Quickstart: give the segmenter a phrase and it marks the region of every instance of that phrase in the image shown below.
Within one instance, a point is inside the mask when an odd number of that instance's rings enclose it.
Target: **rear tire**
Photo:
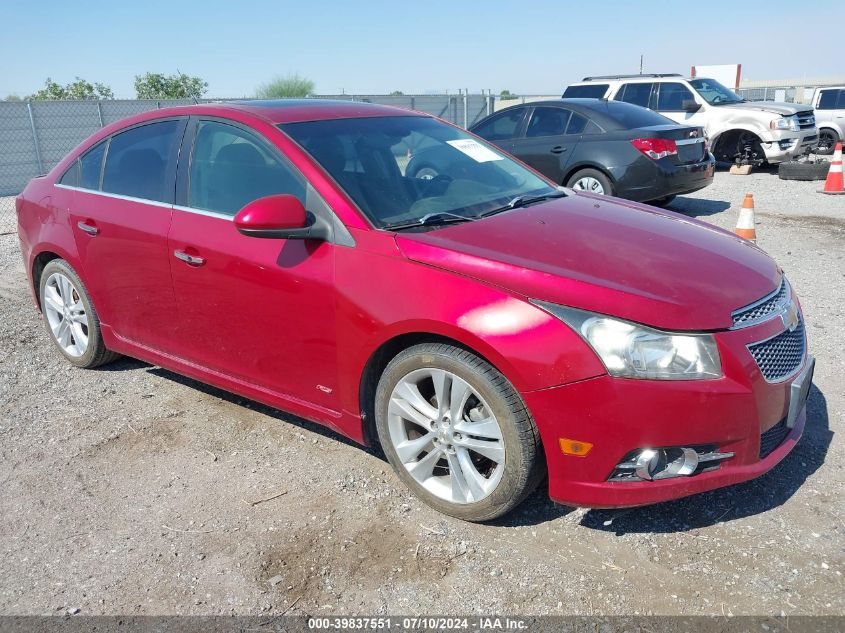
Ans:
[[[815,162],[787,161],[779,164],[778,169],[778,174],[779,178],[785,180],[807,181],[826,180],[830,166],[830,162],[826,161]]]
[[[508,513],[535,489],[545,472],[545,462],[538,430],[521,397],[502,374],[488,363],[469,351],[446,344],[426,343],[407,348],[390,361],[379,380],[375,398],[376,427],[381,447],[398,476],[414,494],[431,507],[445,514],[468,521],[486,521]]]
[[[839,136],[835,130],[828,128],[823,128],[819,130],[819,142],[818,146],[813,152],[820,155],[829,155],[833,153],[836,143],[840,140]]]
[[[111,362],[121,356],[107,349],[103,341],[99,319],[88,292],[79,276],[64,259],[53,259],[45,266],[42,272],[39,285],[39,293],[44,323],[53,343],[64,357],[72,364],[81,368],[91,369]]]
[[[571,176],[567,181],[566,186],[577,191],[587,191],[587,192],[610,196],[614,195],[614,190],[613,185],[608,177],[599,170],[589,168],[580,170]]]

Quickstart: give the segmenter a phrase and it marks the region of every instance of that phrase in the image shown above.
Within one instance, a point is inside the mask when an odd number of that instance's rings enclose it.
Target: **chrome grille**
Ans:
[[[799,316],[798,323],[794,330],[787,330],[776,336],[765,341],[749,345],[748,348],[767,382],[779,382],[787,378],[800,368],[803,361],[806,349],[806,339],[803,319]]]
[[[751,324],[765,319],[771,315],[782,310],[789,300],[789,286],[784,277],[778,289],[769,295],[758,301],[750,305],[740,309],[732,313],[733,328],[745,327]]]
[[[812,113],[804,112],[797,113],[799,124],[800,129],[803,130],[811,128],[815,126],[815,118]]]
[[[774,451],[777,447],[781,445],[788,435],[790,430],[786,424],[786,417],[777,424],[761,434],[759,454],[760,459],[764,459]]]

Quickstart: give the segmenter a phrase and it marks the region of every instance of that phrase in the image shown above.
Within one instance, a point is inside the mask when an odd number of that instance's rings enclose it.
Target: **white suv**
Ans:
[[[688,79],[676,74],[650,74],[646,75],[619,75],[587,78],[566,88],[562,98],[601,98],[623,101],[650,108],[679,123],[704,127],[716,160],[726,162],[744,159],[756,165],[765,162],[777,163],[789,160],[814,148],[818,142],[818,131],[811,106],[763,101],[750,102],[741,98],[734,92],[713,79],[701,78]]]
[[[834,86],[816,89],[812,102],[815,109],[815,114],[819,129],[819,146],[816,153],[823,154],[831,154],[837,142],[845,138],[845,86]]]

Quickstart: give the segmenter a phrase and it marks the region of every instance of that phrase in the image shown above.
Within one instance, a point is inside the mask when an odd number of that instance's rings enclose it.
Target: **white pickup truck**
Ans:
[[[648,74],[644,75],[618,75],[599,77],[589,77],[566,88],[562,98],[600,98],[624,101],[652,109],[679,123],[703,127],[710,142],[711,150],[718,161],[727,162],[743,159],[753,164],[785,162],[816,147],[819,138],[812,106],[764,101],[747,101],[715,80],[706,78],[685,78],[678,74]]]
[[[816,88],[812,101],[819,130],[819,142],[816,154],[831,154],[834,150],[835,144],[845,138],[845,86],[831,86],[831,87]]]

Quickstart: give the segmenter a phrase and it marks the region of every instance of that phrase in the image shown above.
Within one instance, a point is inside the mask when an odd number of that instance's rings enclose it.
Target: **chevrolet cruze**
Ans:
[[[373,104],[293,100],[193,106],[153,111],[108,126],[87,139],[48,174],[34,179],[17,199],[18,231],[34,297],[54,346],[71,364],[90,369],[127,354],[326,425],[359,442],[380,445],[401,480],[427,503],[445,513],[468,520],[489,520],[510,511],[544,479],[553,500],[593,507],[633,506],[672,499],[754,478],[779,463],[801,436],[813,368],[798,298],[777,264],[753,244],[709,225],[635,203],[560,188],[477,137],[428,115]],[[432,178],[413,178],[404,172],[415,151],[435,147],[452,154],[449,170]]]

